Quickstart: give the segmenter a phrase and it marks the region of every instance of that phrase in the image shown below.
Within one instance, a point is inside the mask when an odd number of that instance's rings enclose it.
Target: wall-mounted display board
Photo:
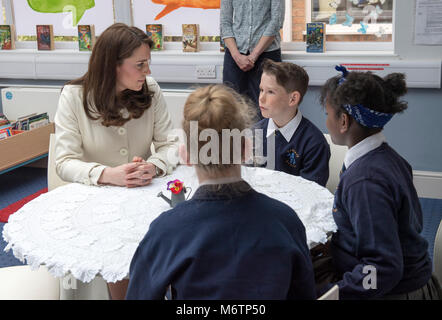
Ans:
[[[194,0],[182,1],[182,6],[178,4],[181,1],[161,0],[132,0],[133,24],[144,31],[146,24],[163,24],[163,36],[182,36],[182,24],[200,24],[200,36],[219,36],[220,0]]]
[[[91,24],[95,25],[97,36],[114,22],[114,14],[113,1],[105,0],[60,0],[52,1],[30,0],[13,0],[13,7],[17,36],[31,36],[36,34],[35,26],[43,24],[52,24],[54,27],[54,36],[78,36],[77,24],[86,25]]]

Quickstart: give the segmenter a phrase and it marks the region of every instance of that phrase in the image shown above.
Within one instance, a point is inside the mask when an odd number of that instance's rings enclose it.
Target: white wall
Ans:
[[[434,46],[414,45],[415,11],[416,0],[395,0],[395,28],[394,30],[395,34],[394,38],[395,52],[402,59],[415,59],[419,60],[438,59],[438,60],[442,59],[442,45]]]

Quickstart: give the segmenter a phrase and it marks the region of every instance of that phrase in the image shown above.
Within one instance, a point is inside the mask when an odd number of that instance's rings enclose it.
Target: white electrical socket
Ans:
[[[216,79],[216,66],[196,66],[196,77],[199,79]]]

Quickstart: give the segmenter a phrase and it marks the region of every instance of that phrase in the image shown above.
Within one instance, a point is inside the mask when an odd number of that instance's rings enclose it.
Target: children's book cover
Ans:
[[[163,37],[162,24],[147,24],[146,27],[146,32],[151,38],[154,43],[153,50],[157,51],[162,50],[163,50]]]
[[[325,23],[307,23],[306,42],[306,51],[313,53],[321,53],[326,51],[326,28]]]
[[[15,49],[15,30],[14,25],[0,25],[0,50],[11,50]]]
[[[199,51],[199,25],[197,24],[184,24],[182,25],[183,35],[183,51],[186,52],[195,52]]]
[[[225,44],[224,39],[223,41],[222,37],[220,37],[220,52],[225,52],[226,45]]]
[[[78,25],[78,36],[79,50],[82,51],[92,51],[93,47],[94,46],[96,37],[95,36],[95,26],[93,25]]]
[[[37,44],[38,50],[53,50],[54,48],[54,43],[53,26],[51,25],[38,25],[36,26],[37,34]]]

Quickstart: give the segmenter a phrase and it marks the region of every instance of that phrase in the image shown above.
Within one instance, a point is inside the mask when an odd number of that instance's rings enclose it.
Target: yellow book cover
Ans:
[[[184,24],[182,25],[183,35],[183,51],[186,52],[195,52],[199,51],[199,25],[197,24]]]

